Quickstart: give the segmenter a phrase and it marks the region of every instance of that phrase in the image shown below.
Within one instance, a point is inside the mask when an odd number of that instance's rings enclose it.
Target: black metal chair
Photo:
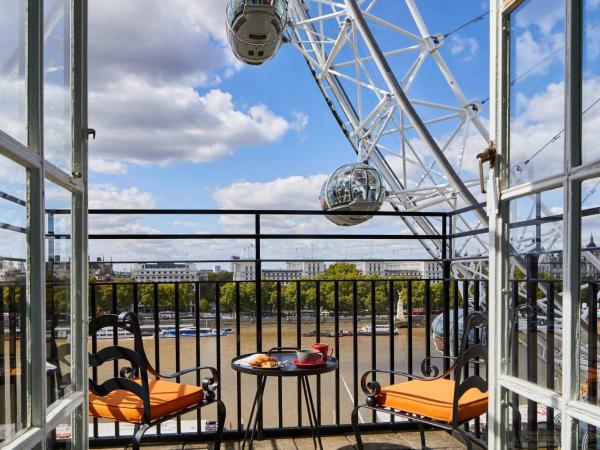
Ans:
[[[465,378],[465,368],[485,364],[487,357],[487,345],[481,342],[487,323],[485,312],[474,311],[469,314],[465,320],[459,354],[455,357],[429,357],[424,360],[421,367],[424,377],[397,371],[371,370],[364,373],[361,379],[362,390],[367,395],[366,404],[359,405],[352,411],[352,424],[359,450],[364,450],[358,422],[360,408],[366,408],[405,418],[418,423],[422,448],[426,448],[425,437],[425,425],[443,429],[449,432],[471,449],[473,442],[486,449],[486,443],[464,429],[462,425],[488,411],[487,381],[476,371]],[[380,372],[406,377],[409,381],[383,387],[372,376]],[[432,365],[433,358],[450,358],[454,363],[441,375],[438,368]]]
[[[90,336],[95,335],[98,330],[107,327],[113,328],[115,334],[120,327],[132,334],[134,341],[134,350],[117,345],[104,348],[89,356],[89,366],[96,368],[109,361],[125,360],[130,364],[120,369],[120,376],[111,378],[99,384],[90,379],[89,412],[91,416],[134,424],[133,449],[138,450],[143,436],[148,428],[214,403],[217,405],[217,429],[214,442],[214,449],[220,449],[226,413],[225,405],[216,398],[215,392],[218,387],[218,373],[214,367],[197,367],[188,369],[169,375],[161,375],[149,363],[145,353],[139,324],[137,316],[129,311],[118,315],[111,314],[99,316],[91,320],[89,327]],[[211,376],[203,379],[201,387],[168,381],[162,379],[176,379],[183,375],[200,371],[207,370],[211,372]],[[149,379],[148,374],[154,375],[156,379]]]

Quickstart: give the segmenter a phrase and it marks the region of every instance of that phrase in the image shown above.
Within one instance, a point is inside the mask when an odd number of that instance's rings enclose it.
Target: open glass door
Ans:
[[[600,280],[600,253],[593,237],[600,239],[600,198],[597,193],[600,185],[600,155],[597,132],[600,115],[600,90],[592,88],[600,79],[600,64],[592,35],[600,20],[600,5],[594,0],[492,0],[491,40],[492,44],[492,122],[498,155],[493,181],[497,189],[489,189],[490,235],[490,289],[494,292],[490,307],[491,346],[490,387],[490,448],[516,448],[597,448],[600,442],[596,427],[600,426],[597,379],[598,359],[598,284]]]
[[[50,0],[44,1],[7,0],[0,3],[0,108],[0,388],[0,447],[5,448],[87,448],[87,202],[86,39],[86,0]],[[70,210],[59,223],[52,224],[51,207]]]

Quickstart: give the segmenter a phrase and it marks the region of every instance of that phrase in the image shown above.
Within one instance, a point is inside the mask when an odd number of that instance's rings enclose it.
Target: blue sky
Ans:
[[[223,0],[129,0],[90,1],[89,40],[89,123],[97,132],[97,139],[90,142],[90,207],[95,208],[318,208],[318,191],[327,174],[356,157],[337,125],[298,50],[285,44],[273,60],[260,67],[247,67],[235,59],[226,42]],[[525,73],[512,90],[511,159],[529,180],[561,170],[562,146],[560,138],[527,164],[530,156],[563,128],[562,63],[564,12],[562,0],[530,0],[514,14],[513,27],[513,78]],[[470,101],[487,99],[489,86],[489,21],[487,17],[451,35],[439,50]],[[61,18],[47,43],[45,88],[46,156],[61,167],[68,149],[68,78],[65,73]],[[600,0],[585,0],[584,108],[592,106],[584,121],[584,159],[591,160],[598,154],[594,143],[600,141],[600,107],[592,105],[600,88]],[[156,219],[95,217],[91,222],[91,231],[130,233],[172,232],[201,233],[218,230],[247,230],[248,221],[233,221],[225,218],[171,217]],[[91,244],[92,256],[189,257],[242,253],[245,243],[194,247],[185,242],[175,248],[172,243],[137,243],[131,246],[95,242]],[[488,2],[468,0],[442,1],[416,1],[430,33],[444,34],[488,10]],[[18,106],[24,82],[17,69],[7,83],[0,86],[2,129],[18,139],[24,139],[23,112]],[[429,57],[410,91],[411,97],[440,102],[450,101],[452,95]],[[403,1],[381,0],[374,11],[377,15],[414,33],[418,32]],[[24,197],[24,173],[5,163],[0,164],[0,183],[4,191]],[[475,156],[486,144],[472,132],[468,139],[461,177],[477,177]],[[267,225],[276,230],[330,231],[335,228],[324,220],[304,220],[290,223],[272,221]],[[0,50],[0,62],[9,60],[19,41],[9,14],[4,25],[6,46]],[[401,46],[396,34],[384,33],[379,26],[370,23],[383,51]],[[403,231],[399,224],[377,219],[355,229],[359,231]],[[66,207],[67,194],[49,184],[46,193],[48,207]],[[6,222],[23,225],[26,217],[12,206],[0,212]],[[547,196],[548,206],[554,214],[562,211],[561,192]],[[439,141],[448,136],[450,126],[434,125],[430,130]],[[399,250],[383,242],[378,250],[384,257],[398,256]],[[587,204],[599,203],[595,181],[584,186],[591,194]],[[410,61],[389,58],[393,69],[400,75]],[[49,0],[45,6],[48,17],[63,3]],[[594,220],[586,220],[584,234],[600,227]],[[298,245],[310,248],[308,241],[273,248],[286,251]],[[479,113],[487,125],[488,104]],[[528,214],[530,200],[515,215]],[[370,255],[370,244],[363,245],[361,256]],[[418,111],[426,117],[432,112],[420,107]],[[456,149],[450,149],[450,159],[455,162]],[[417,147],[429,159],[427,148]]]
[[[246,111],[253,105],[262,104],[275,114],[291,122],[298,113],[307,116],[306,125],[300,130],[288,130],[278,139],[253,145],[238,145],[233,150],[233,154],[207,162],[176,161],[163,166],[147,161],[143,164],[127,163],[126,174],[91,173],[91,184],[110,184],[118,188],[129,188],[133,186],[152,195],[156,207],[202,208],[219,206],[213,197],[216,189],[226,187],[238,181],[267,182],[279,178],[329,173],[339,166],[355,159],[353,153],[318,90],[300,53],[290,45],[284,45],[273,60],[260,67],[237,67],[229,77],[224,76],[225,71],[232,71],[228,61],[211,71],[211,75],[221,77],[223,81],[204,86],[193,86],[198,94],[202,96],[214,89],[231,94],[235,110]],[[488,19],[481,21],[454,35],[441,50],[462,84],[469,98],[487,98],[488,84]],[[419,2],[426,22],[432,32],[446,32],[485,11],[485,3],[464,0],[457,2]],[[402,17],[407,18],[407,10],[394,2],[383,2],[388,19],[395,23],[402,23]],[[421,85],[427,88],[427,98],[436,99],[436,90],[443,92],[438,82],[427,83],[427,75],[437,82],[432,70],[426,70]],[[204,44],[215,47],[218,51],[227,51],[218,36],[211,36]],[[90,25],[90,38],[93,57],[94,40],[102,38],[95,31],[93,19]],[[98,144],[111,129],[97,128]],[[98,151],[97,143],[91,142],[90,149],[93,170],[94,152]],[[94,89],[94,63],[90,67],[91,90]],[[92,105],[90,123],[94,127],[94,110]],[[189,48],[190,57],[199,52],[194,48]],[[166,145],[162,151],[167,154],[172,150]],[[152,14],[152,9],[146,8],[146,14]],[[406,23],[407,28],[414,29],[413,25]],[[319,207],[315,197],[314,208]],[[390,43],[382,42],[382,48]],[[215,16],[216,21],[224,19]]]

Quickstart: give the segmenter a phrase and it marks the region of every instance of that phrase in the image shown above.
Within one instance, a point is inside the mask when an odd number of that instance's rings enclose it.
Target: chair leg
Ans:
[[[359,419],[358,413],[360,408],[361,408],[361,405],[357,405],[353,410],[351,415],[351,419],[352,425],[353,430],[357,444],[357,449],[360,450],[364,450],[364,448],[362,440],[360,434],[358,419]]]
[[[425,431],[423,423],[419,422],[418,423],[418,429],[419,429],[421,445],[422,449],[425,449],[426,447]]]
[[[132,441],[132,450],[139,450],[140,448],[140,443],[143,437],[144,433],[148,430],[149,426],[145,424],[141,424],[143,425],[136,425],[134,429],[134,435]]]
[[[224,426],[226,415],[226,408],[224,404],[221,400],[217,400],[217,429],[213,449],[215,450],[219,450],[221,445]]]
[[[473,443],[471,439],[467,434],[466,432],[461,429],[457,428],[456,428],[452,430],[452,435],[457,438],[466,446],[467,450],[473,450]]]

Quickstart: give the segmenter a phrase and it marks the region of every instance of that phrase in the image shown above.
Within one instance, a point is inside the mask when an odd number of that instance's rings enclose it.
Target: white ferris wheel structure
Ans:
[[[469,234],[454,251],[458,256],[475,241],[476,247],[486,249],[487,239],[476,231],[488,227],[487,215],[481,204],[485,199],[478,174],[473,172],[475,156],[489,145],[489,132],[480,114],[484,100],[467,97],[440,51],[448,34],[438,34],[430,32],[414,0],[396,1],[393,6],[404,12],[393,15],[402,19],[402,23],[393,23],[383,10],[390,2],[374,0],[289,0],[289,33],[287,38],[302,54],[329,107],[359,160],[368,162],[379,170],[389,189],[386,200],[397,211],[452,210],[471,207],[471,211],[456,216],[451,232]],[[402,217],[407,227],[415,234],[437,234],[435,226],[425,217]],[[432,257],[439,257],[441,242],[421,240],[422,245]],[[436,89],[427,89],[434,79]],[[481,20],[484,14],[470,22]]]

